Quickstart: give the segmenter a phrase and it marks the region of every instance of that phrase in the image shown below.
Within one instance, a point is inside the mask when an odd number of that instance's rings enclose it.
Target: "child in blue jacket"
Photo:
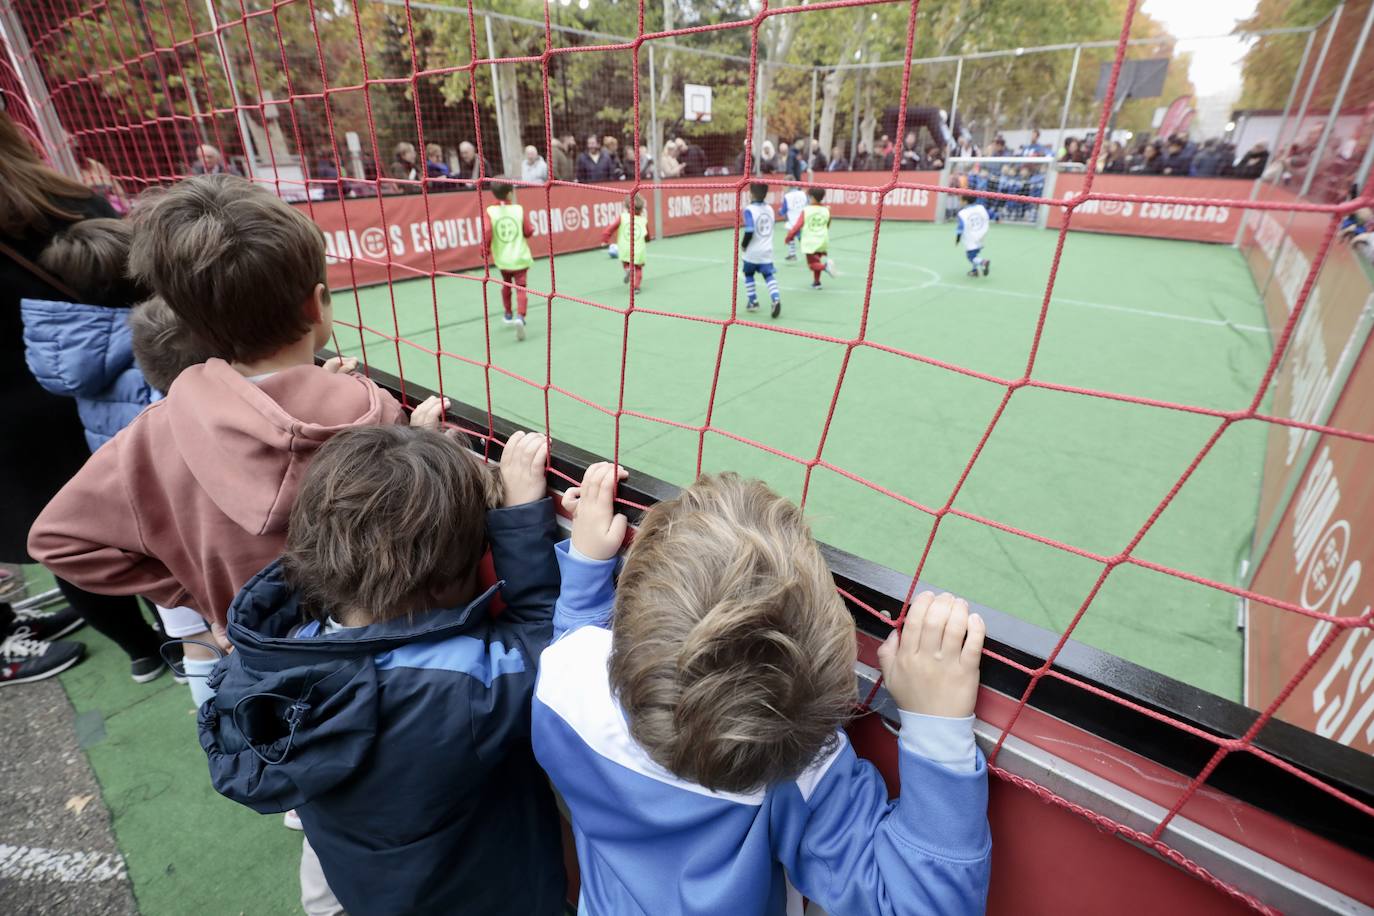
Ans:
[[[41,386],[51,393],[74,398],[91,451],[104,444],[154,400],[154,393],[135,364],[128,321],[131,307],[148,295],[125,277],[132,231],[127,221],[102,218],[77,222],[56,237],[39,257],[39,265],[66,282],[81,298],[81,303],[24,299],[21,304],[27,365]]]
[[[856,703],[854,627],[798,508],[757,481],[710,475],[645,514],[616,584],[611,580],[626,524],[611,503],[617,473],[608,465],[596,465],[564,499],[574,516],[572,539],[557,546],[563,581],[553,623],[558,639],[542,655],[532,714],[534,751],[569,807],[581,870],[580,912],[600,916],[776,916],[800,911],[800,896],[845,916],[979,914],[985,907],[990,865],[986,764],[974,744],[972,725],[984,624],[959,599],[922,593],[878,653],[888,689],[900,710],[900,797],[892,800],[878,770],[856,757],[841,728]]]
[[[493,916],[562,916],[565,886],[559,825],[551,791],[529,748],[529,707],[538,656],[550,639],[559,575],[553,549],[557,530],[545,482],[546,439],[516,432],[501,457],[499,482],[482,461],[453,438],[432,430],[378,426],[352,428],[334,436],[311,463],[292,511],[284,555],[247,583],[230,608],[227,631],[234,648],[210,676],[217,695],[200,709],[199,730],[216,790],[262,813],[297,809],[309,842],[302,864],[303,895],[308,901],[311,848],[336,899],[351,916],[476,913]],[[488,541],[499,583],[481,592],[477,568]],[[507,607],[493,618],[489,604],[499,590]]]

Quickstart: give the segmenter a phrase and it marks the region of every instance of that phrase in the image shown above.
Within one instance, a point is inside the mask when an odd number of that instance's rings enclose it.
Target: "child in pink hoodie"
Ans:
[[[181,372],[163,400],[153,404],[93,456],[41,513],[30,531],[29,553],[55,573],[97,594],[143,594],[164,607],[189,606],[222,633],[228,607],[241,586],[280,554],[297,489],[316,450],[341,430],[357,426],[405,422],[400,404],[367,378],[315,366],[315,352],[330,340],[333,308],[325,280],[325,254],[321,232],[308,218],[264,189],[234,176],[214,175],[185,180],[140,207],[130,259],[130,273],[161,297],[210,351],[224,355]],[[432,398],[415,410],[411,424],[437,426],[445,405]]]

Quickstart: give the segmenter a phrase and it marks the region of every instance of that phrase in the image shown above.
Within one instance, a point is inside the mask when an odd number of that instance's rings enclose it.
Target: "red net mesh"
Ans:
[[[528,378],[493,362],[489,330],[484,360],[444,350],[436,277],[459,275],[442,269],[433,251],[427,272],[380,257],[388,284],[420,275],[431,278],[434,346],[411,340],[401,330],[392,289],[391,328],[369,327],[359,305],[355,327],[365,364],[368,332],[392,342],[406,395],[404,348],[481,367],[488,427],[474,432],[488,443],[495,441],[492,372],[542,391],[546,434],[553,436],[548,399],[554,392],[600,412],[614,421],[608,456],[619,462],[623,417],[690,431],[696,437],[699,472],[708,436],[722,436],[805,468],[800,501],[806,503],[816,468],[826,470],[933,518],[897,621],[844,596],[885,624],[900,624],[944,522],[950,515],[1095,562],[1102,569],[1044,662],[1033,668],[989,652],[1030,679],[989,758],[994,773],[1113,832],[1145,845],[1260,912],[1270,908],[1193,863],[1161,840],[1167,827],[1228,755],[1250,754],[1373,817],[1371,806],[1255,745],[1253,741],[1311,668],[1352,628],[1370,628],[1372,615],[1339,616],[1137,557],[1134,551],[1223,435],[1239,422],[1271,424],[1367,443],[1374,433],[1291,419],[1262,409],[1343,217],[1374,202],[1374,198],[1283,201],[1185,198],[1097,192],[1089,169],[1080,192],[1066,200],[1032,198],[1064,212],[1023,371],[1015,377],[1002,377],[869,339],[868,319],[886,195],[879,196],[857,334],[834,337],[754,320],[739,308],[737,279],[727,317],[712,318],[638,306],[633,287],[626,307],[593,301],[559,287],[557,242],[551,240],[549,289],[529,293],[548,302],[544,378]],[[196,160],[197,139],[242,156],[250,145],[245,116],[279,125],[304,162],[332,164],[334,174],[321,177],[308,167],[291,179],[272,142],[256,155],[271,171],[253,177],[283,194],[291,183],[336,197],[365,188],[385,215],[395,186],[414,185],[429,216],[432,184],[421,179],[387,178],[379,135],[407,134],[421,151],[431,141],[453,148],[458,137],[472,137],[478,161],[491,159],[498,124],[473,90],[482,69],[505,64],[538,67],[542,92],[524,102],[543,112],[544,150],[552,146],[556,113],[569,111],[566,75],[572,67],[602,67],[598,55],[629,54],[628,85],[607,85],[608,101],[631,109],[631,137],[644,137],[641,58],[652,44],[686,40],[696,33],[735,30],[748,37],[749,75],[745,124],[754,125],[761,28],[771,19],[883,4],[876,0],[848,0],[763,8],[750,17],[719,24],[647,32],[644,0],[638,2],[638,35],[629,42],[581,32],[572,43],[555,41],[556,3],[543,6],[543,35],[524,36],[535,50],[516,57],[483,56],[478,12],[468,3],[466,62],[440,66],[422,54],[410,3],[396,0],[402,28],[386,30],[374,3],[244,0],[201,8],[200,0],[46,0],[17,10],[30,46],[0,61],[0,85],[15,119],[42,138],[44,107],[64,124],[67,152],[106,164],[116,198],[180,178]],[[1319,214],[1327,218],[1325,231],[1251,401],[1230,410],[1067,385],[1035,377],[1037,358],[1068,233],[1084,204],[1106,201],[1194,205]],[[1240,738],[1224,738],[1096,687],[1052,667],[1109,578],[1121,566],[1135,566],[1331,624],[1318,648]],[[954,506],[956,500],[1013,398],[1029,387],[1212,418],[1215,429],[1118,552],[1104,555]],[[996,766],[998,753],[1039,684],[1050,677],[1210,743],[1216,751],[1148,834],[1129,828]],[[826,459],[827,444],[852,355],[866,348],[1001,387],[1001,397],[948,496],[939,505],[922,503]],[[844,350],[815,452],[794,454],[714,424],[718,389],[731,327],[817,340]],[[626,407],[625,380],[635,314],[704,323],[719,329],[704,423],[691,425]],[[554,302],[575,303],[621,316],[618,396],[607,405],[553,382]],[[1103,142],[1138,3],[1131,0],[1121,24],[1106,97],[1096,110],[1095,160]],[[905,134],[919,3],[906,3],[906,47],[895,135]],[[939,192],[937,184],[907,180],[896,168],[878,191],[905,189]],[[750,178],[735,176],[690,188],[746,194]],[[650,187],[636,169],[626,183],[606,190],[609,202]],[[425,116],[445,90],[471,104],[446,108],[442,124]],[[33,65],[46,81],[48,98],[39,100],[24,82],[24,67]],[[484,305],[504,281],[489,268],[478,277]],[[825,183],[831,189],[873,191],[832,174]],[[225,64],[228,38],[240,44],[237,71]],[[341,130],[360,134],[359,149],[340,144]],[[347,161],[360,162],[365,178],[345,177]],[[264,72],[286,90],[277,97],[263,79]],[[735,268],[738,275],[740,221],[735,219]],[[542,185],[546,210],[557,180]],[[986,199],[1012,199],[1006,194],[970,191]],[[478,184],[479,208],[489,200],[489,189]],[[369,260],[354,253],[348,269]]]

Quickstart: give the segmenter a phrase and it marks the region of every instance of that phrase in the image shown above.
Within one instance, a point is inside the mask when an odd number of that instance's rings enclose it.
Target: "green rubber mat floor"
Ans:
[[[1249,405],[1272,347],[1256,290],[1240,254],[1230,247],[1077,233],[1067,240],[1034,369],[1037,380],[1229,410]],[[342,348],[391,373],[400,368],[409,380],[451,396],[492,411],[531,428],[545,428],[544,381],[551,380],[547,420],[554,438],[609,457],[615,449],[625,318],[577,300],[530,296],[530,336],[522,343],[500,322],[500,284],[483,285],[479,272],[335,293],[336,337]],[[953,507],[1110,557],[1122,550],[1217,426],[1209,417],[1026,387],[1014,394]],[[971,278],[951,227],[891,222],[879,234],[867,340],[1002,378],[1020,377],[1026,365],[1057,239],[1057,233],[993,225],[984,253],[993,260],[989,278]],[[1004,394],[1000,386],[873,348],[856,348],[848,362],[823,453],[827,462],[926,506],[943,505]],[[1137,567],[1115,569],[1075,632],[1077,639],[1232,699],[1240,696],[1242,658],[1234,598],[1221,592]],[[712,425],[804,460],[815,457],[845,355],[844,344],[733,326],[724,342]],[[942,525],[922,576],[931,583],[1061,632],[1080,606],[1101,569],[1098,563],[952,515]],[[1240,423],[1229,429],[1136,550],[1137,556],[1211,579],[1234,582],[1254,525],[1265,431],[1258,423]],[[623,409],[689,426],[704,423],[721,338],[718,325],[639,312],[628,319]],[[913,572],[930,530],[930,516],[825,468],[815,470],[806,507],[819,538],[902,572]],[[637,308],[712,318],[728,316],[733,281],[731,230],[652,241]],[[872,222],[836,221],[830,250],[842,274],[814,292],[804,265],[779,261],[784,307],[777,325],[842,340],[857,336],[873,234]],[[622,463],[681,485],[696,473],[699,437],[694,431],[625,414],[617,429]],[[706,435],[701,466],[761,476],[793,499],[801,497],[804,466],[721,434]],[[618,263],[597,251],[556,257],[559,294],[623,309],[630,296]],[[531,289],[550,290],[549,262],[541,259],[529,272]]]

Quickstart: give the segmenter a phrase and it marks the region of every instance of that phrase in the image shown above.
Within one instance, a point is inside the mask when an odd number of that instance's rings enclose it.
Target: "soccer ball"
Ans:
[[[612,260],[618,257],[618,248],[616,244],[610,244],[607,249],[608,255]]]

